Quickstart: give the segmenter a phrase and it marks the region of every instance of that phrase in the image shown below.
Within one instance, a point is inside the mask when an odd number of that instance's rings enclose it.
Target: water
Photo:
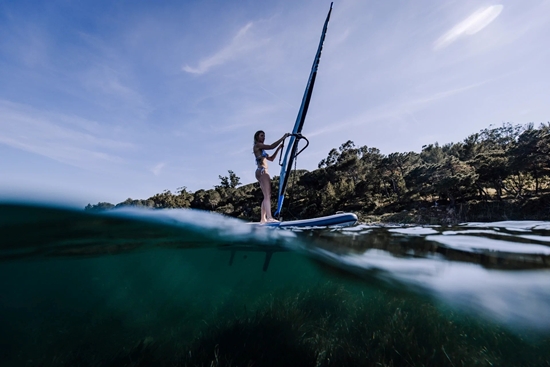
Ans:
[[[377,366],[550,366],[550,222],[530,222],[466,223],[456,227],[372,226],[362,224],[342,229],[318,228],[287,230],[266,228],[210,213],[185,210],[146,210],[130,209],[93,213],[64,207],[9,203],[0,204],[0,359],[5,366],[242,366],[348,366],[352,365]]]

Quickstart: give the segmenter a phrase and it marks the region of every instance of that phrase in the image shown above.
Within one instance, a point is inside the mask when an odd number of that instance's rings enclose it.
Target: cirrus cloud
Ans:
[[[188,65],[182,67],[183,71],[194,74],[202,74],[208,71],[213,67],[223,64],[228,61],[236,58],[240,55],[249,50],[258,46],[262,42],[255,42],[250,36],[246,36],[253,25],[252,21],[240,29],[235,37],[231,41],[229,44],[211,56],[200,61],[196,67],[192,67]]]
[[[503,5],[493,5],[486,7],[480,8],[467,18],[452,28],[435,41],[434,46],[435,50],[446,47],[463,36],[466,35],[473,35],[485,28],[499,16],[503,9]]]

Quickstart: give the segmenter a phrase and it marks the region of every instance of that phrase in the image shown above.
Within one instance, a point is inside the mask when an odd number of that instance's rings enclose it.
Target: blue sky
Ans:
[[[253,132],[265,129],[267,143],[292,130],[330,1],[251,0],[229,1],[7,1],[0,2],[0,198],[48,197],[83,205],[100,201],[117,203],[127,198],[144,199],[156,193],[185,186],[190,190],[208,189],[219,183],[218,176],[233,170],[244,184],[254,182]],[[497,1],[448,0],[389,1],[335,0],[314,93],[303,132],[312,144],[299,158],[298,167],[312,170],[334,148],[351,139],[359,146],[378,147],[383,153],[419,151],[424,144],[456,142],[492,124],[549,122],[550,65],[550,0]],[[278,166],[272,163],[271,174],[278,174]]]

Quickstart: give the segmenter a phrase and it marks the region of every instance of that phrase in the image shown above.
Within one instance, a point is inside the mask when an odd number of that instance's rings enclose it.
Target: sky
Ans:
[[[254,182],[255,162],[252,149],[254,131],[264,130],[269,144],[292,130],[331,1],[309,0],[222,0],[179,1],[53,0],[46,1],[6,0],[0,2],[0,200],[41,198],[69,202],[78,206],[100,202],[118,203],[127,199],[144,199],[161,192],[186,187],[188,191],[213,188],[232,169],[245,185]],[[313,171],[330,150],[351,139],[358,146],[378,147],[382,153],[420,151],[423,144],[459,142],[478,130],[508,122],[517,124],[550,122],[550,0],[390,0],[339,0],[334,3],[314,91],[303,131],[311,144],[298,158],[297,167]],[[269,168],[272,175],[278,175],[279,167],[274,161]]]

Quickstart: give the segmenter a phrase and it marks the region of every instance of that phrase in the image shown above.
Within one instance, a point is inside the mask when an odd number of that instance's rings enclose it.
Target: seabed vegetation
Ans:
[[[174,317],[173,328],[164,331],[162,339],[148,336],[132,341],[132,335],[123,335],[124,325],[112,324],[116,318],[92,316],[94,327],[68,333],[64,352],[56,353],[53,344],[46,354],[55,356],[33,358],[29,365],[52,366],[297,366],[550,366],[550,335],[524,334],[472,317],[415,297],[404,297],[393,292],[360,287],[345,287],[329,282],[315,289],[284,291],[264,296],[239,311],[221,306],[214,317],[207,320],[188,316],[200,314],[198,310],[186,310],[187,317]],[[120,345],[123,339],[129,344]]]

